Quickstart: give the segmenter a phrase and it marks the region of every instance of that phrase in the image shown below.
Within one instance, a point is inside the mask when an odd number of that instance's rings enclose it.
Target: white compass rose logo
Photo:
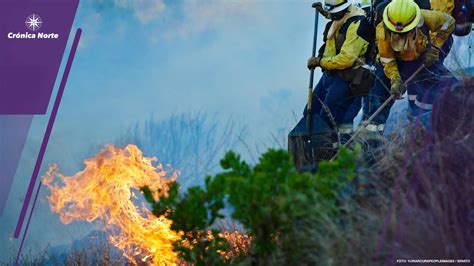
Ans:
[[[41,28],[43,22],[40,16],[36,14],[30,14],[26,19],[25,24],[28,29],[32,31],[35,31]]]

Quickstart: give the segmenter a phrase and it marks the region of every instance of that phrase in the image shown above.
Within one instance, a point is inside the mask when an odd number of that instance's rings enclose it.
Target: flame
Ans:
[[[223,232],[223,237],[227,239],[227,240],[231,246],[231,249],[233,253],[227,254],[227,258],[231,257],[242,256],[247,256],[249,255],[249,251],[252,243],[252,238],[247,234],[235,230],[231,232],[227,231]]]
[[[134,191],[148,185],[152,191],[157,191],[155,197],[159,197],[159,193],[166,193],[170,180],[176,179],[176,173],[172,171],[171,176],[167,178],[167,173],[160,164],[154,167],[153,163],[158,159],[145,157],[142,152],[134,145],[129,145],[122,149],[109,145],[94,157],[84,160],[85,168],[81,171],[72,176],[66,176],[60,173],[59,168],[56,164],[51,165],[48,171],[43,178],[43,184],[49,188],[51,194],[48,198],[50,207],[53,212],[58,213],[62,222],[68,224],[76,220],[83,220],[89,222],[95,221],[108,233],[110,242],[122,251],[127,260],[132,264],[147,263],[157,265],[174,265],[177,261],[177,255],[173,251],[172,243],[179,239],[180,235],[170,229],[171,221],[163,217],[155,217],[143,202],[139,208],[132,202],[138,198]]]
[[[225,260],[229,260],[236,257],[241,256],[248,256],[249,251],[252,243],[252,238],[248,235],[235,230],[232,231],[223,231],[219,236],[226,239],[229,244],[231,248],[229,252],[218,252]],[[212,234],[207,237],[212,238]]]

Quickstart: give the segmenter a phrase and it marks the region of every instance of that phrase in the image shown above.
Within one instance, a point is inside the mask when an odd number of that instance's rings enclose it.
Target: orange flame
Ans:
[[[72,176],[66,176],[60,173],[57,165],[53,164],[43,178],[43,184],[47,186],[52,194],[48,197],[50,208],[53,212],[58,213],[62,222],[68,224],[75,220],[84,220],[90,222],[97,221],[109,235],[109,241],[122,251],[124,255],[130,263],[136,264],[145,262],[156,265],[171,265],[177,263],[177,256],[173,251],[172,243],[179,239],[179,234],[170,229],[171,221],[163,217],[155,217],[143,202],[139,208],[132,201],[138,198],[133,190],[138,190],[144,186],[149,186],[152,191],[157,191],[155,197],[159,197],[159,193],[166,193],[170,180],[177,178],[174,170],[169,178],[161,163],[154,167],[153,163],[158,159],[145,157],[142,152],[134,145],[129,145],[122,149],[108,145],[95,157],[85,160],[85,169]],[[58,184],[57,179],[63,184]]]

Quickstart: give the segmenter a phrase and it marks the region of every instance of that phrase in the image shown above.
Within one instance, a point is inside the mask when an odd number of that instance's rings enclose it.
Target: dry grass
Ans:
[[[293,234],[277,238],[279,244],[277,252],[265,264],[271,265],[394,265],[397,258],[414,259],[474,259],[474,160],[474,122],[472,114],[474,107],[474,82],[468,79],[466,85],[456,91],[449,91],[437,102],[433,111],[433,131],[427,131],[416,122],[404,128],[405,134],[391,136],[389,140],[384,142],[378,153],[371,153],[369,158],[362,156],[354,191],[338,203],[344,214],[336,218],[326,216],[310,217],[302,221],[295,221]],[[110,247],[104,246],[72,251],[64,257],[59,258],[50,257],[47,253],[35,255],[27,254],[22,257],[22,265],[41,265],[48,262],[54,265],[115,265],[124,263],[120,256],[110,251]],[[243,265],[255,264],[251,254],[251,240],[240,226],[230,221],[225,221],[219,226],[233,248],[232,257],[247,256],[239,263]],[[313,208],[319,208],[317,201]]]

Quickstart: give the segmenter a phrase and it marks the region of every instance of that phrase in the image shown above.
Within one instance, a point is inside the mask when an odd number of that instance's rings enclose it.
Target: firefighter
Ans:
[[[453,13],[455,6],[455,1],[453,0],[415,0],[415,2],[421,9],[432,10],[443,12],[449,15],[453,15]],[[440,53],[440,58],[441,62],[444,62],[444,60],[447,56],[449,53],[451,49],[453,44],[453,39],[451,35],[450,37],[444,44],[442,48],[441,46]],[[385,5],[389,3],[390,1],[391,0],[386,0]],[[432,38],[436,37],[433,34]],[[376,4],[378,4],[377,2],[376,0]]]
[[[390,95],[390,80],[386,77],[382,66],[380,62],[378,62],[375,75],[376,73],[377,76],[374,87],[371,91],[369,97],[368,104],[364,106],[363,120],[371,116]],[[421,9],[430,10],[431,9],[449,14],[453,12],[455,8],[454,0],[432,0],[431,3],[427,0],[417,0],[415,1]],[[366,127],[370,132],[379,133],[379,136],[383,134],[385,123],[389,116],[391,104],[381,111],[379,115],[375,117],[371,124]],[[384,1],[375,1],[376,8],[375,9],[376,20],[375,24],[377,25],[382,22],[383,12],[386,6],[392,1],[388,0]],[[452,34],[444,43],[440,50],[440,62],[443,62],[451,49],[453,42]],[[430,38],[436,38],[436,34],[431,33]],[[413,98],[414,94],[409,97]]]
[[[359,60],[364,57],[366,51],[369,43],[357,34],[361,19],[366,15],[363,10],[350,3],[348,0],[324,0],[324,7],[328,14],[330,21],[326,27],[324,34],[324,43],[320,50],[318,57],[313,57],[309,59],[307,65],[309,69],[313,69],[317,67],[321,67],[323,72],[322,76],[314,90],[313,99],[314,106],[312,109],[313,113],[318,114],[331,126],[335,126],[344,139],[348,139],[353,130],[353,121],[359,110],[349,108],[357,98],[352,90],[354,82],[356,76],[361,75]]]
[[[367,54],[372,52],[371,49],[375,49],[375,35],[374,27],[372,19],[372,5],[371,0],[360,0],[357,5],[360,9],[364,10],[366,18],[362,20],[358,30],[358,35],[366,40],[369,44],[366,53],[366,62],[371,68],[374,63],[375,50],[372,55]],[[362,95],[354,99],[354,101],[348,110],[346,114],[350,117],[355,113],[359,112],[362,107],[363,109],[363,114],[367,113],[368,103],[368,90],[366,94]]]
[[[390,94],[398,96],[403,93],[403,81],[410,77],[420,66],[425,66],[407,86],[410,113],[413,117],[431,111],[433,102],[440,90],[439,82],[444,81],[448,82],[453,81],[452,76],[440,60],[441,49],[454,30],[454,18],[447,14],[439,11],[423,10],[412,0],[393,0],[383,10],[383,23],[378,24],[376,30],[376,36],[380,58],[386,78],[390,81]],[[380,90],[381,83],[376,83],[373,90]],[[430,33],[434,36],[434,38],[430,38]],[[368,126],[378,126],[373,124]]]
[[[382,104],[384,102],[390,97],[390,80],[385,75],[383,66],[378,57],[376,60],[376,68],[375,73],[376,77],[373,88],[370,91],[367,102],[364,107],[363,112],[363,119],[365,120],[372,116]],[[375,137],[383,135],[386,121],[388,118],[390,113],[391,105],[382,110],[372,121],[366,128],[369,134],[376,134],[371,136]],[[380,1],[376,3],[375,12],[375,17],[374,26],[377,27],[381,22],[383,25],[383,11],[390,1]],[[366,136],[370,138],[370,135]]]
[[[385,75],[383,65],[378,58],[376,61],[376,69],[375,73],[376,77],[373,88],[371,90],[368,97],[368,103],[364,105],[363,114],[363,120],[368,119],[372,114],[376,112],[381,105],[390,97],[390,80]],[[389,105],[380,112],[366,128],[371,133],[377,133],[377,135],[383,135],[385,125],[390,113],[391,105]],[[376,26],[383,22],[383,12],[385,8],[391,1],[391,0],[380,1],[380,0],[374,2],[375,10],[375,26]],[[415,3],[422,9],[431,10],[430,0],[416,0]]]

